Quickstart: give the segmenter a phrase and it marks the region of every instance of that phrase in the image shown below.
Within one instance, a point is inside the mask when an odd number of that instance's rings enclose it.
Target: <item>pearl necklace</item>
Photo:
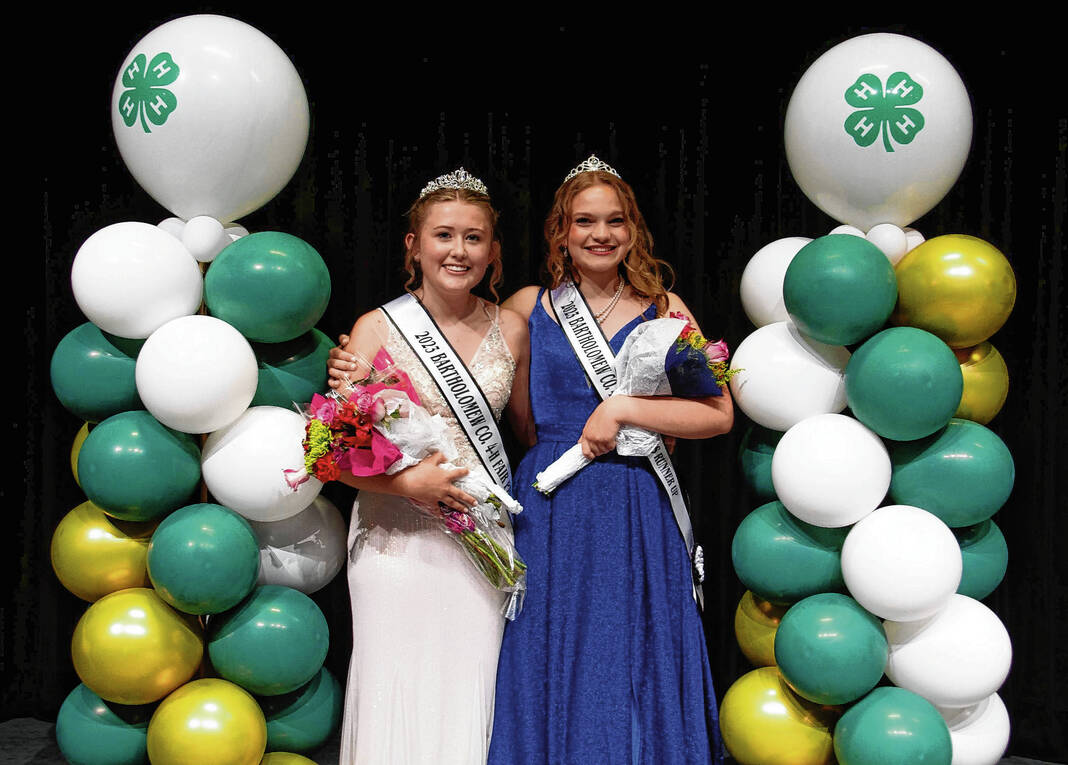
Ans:
[[[593,316],[598,324],[603,324],[620,299],[625,287],[625,280],[620,276],[617,288],[613,296],[605,308]]]

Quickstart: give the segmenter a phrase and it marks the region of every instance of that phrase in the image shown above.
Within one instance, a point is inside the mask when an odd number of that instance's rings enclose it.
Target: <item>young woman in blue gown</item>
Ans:
[[[721,761],[716,702],[700,615],[693,596],[690,559],[666,494],[644,457],[621,457],[613,450],[620,425],[636,425],[676,438],[705,438],[729,431],[734,417],[729,394],[702,400],[616,396],[601,402],[554,317],[546,290],[531,286],[522,289],[503,304],[528,319],[531,349],[529,389],[533,423],[523,437],[530,447],[517,469],[514,484],[524,510],[515,520],[516,545],[528,564],[528,588],[523,613],[506,628],[498,670],[497,696],[489,762],[493,765],[577,764],[632,765],[686,765]],[[674,312],[693,316],[679,297],[664,288],[662,275],[668,266],[651,255],[652,239],[629,185],[605,164],[592,157],[573,171],[557,191],[545,227],[551,288],[570,278],[576,283],[615,353],[637,323]],[[536,474],[578,441],[593,462],[547,497],[532,488]]]

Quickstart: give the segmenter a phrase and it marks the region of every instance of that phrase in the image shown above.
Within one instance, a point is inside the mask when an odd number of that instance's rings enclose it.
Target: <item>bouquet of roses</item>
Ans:
[[[413,465],[436,452],[441,452],[447,460],[438,467],[455,470],[458,452],[443,418],[424,409],[406,373],[399,369],[383,348],[372,362],[370,375],[356,382],[350,382],[346,390],[315,396],[302,412],[306,420],[304,468],[285,471],[287,483],[294,489],[313,475],[323,482],[336,479],[345,471],[357,476],[391,475]],[[504,608],[506,617],[513,620],[521,608],[525,587],[526,565],[518,555],[501,514],[502,510],[516,515],[523,507],[499,486],[473,472],[455,481],[458,487],[474,497],[478,504],[467,512],[410,501],[415,508],[441,522],[441,529],[457,541],[467,556],[494,588],[512,594]]]
[[[713,343],[704,338],[685,315],[673,312],[669,318],[654,319],[640,324],[628,336],[616,357],[617,386],[611,395],[657,396],[666,395],[690,398],[699,398],[722,395],[722,390],[737,371],[728,368],[728,347],[722,340]],[[533,486],[547,496],[591,461],[582,454],[581,446],[577,444],[538,474]],[[660,443],[660,435],[635,426],[623,425],[617,434],[616,452],[625,456],[649,456]]]

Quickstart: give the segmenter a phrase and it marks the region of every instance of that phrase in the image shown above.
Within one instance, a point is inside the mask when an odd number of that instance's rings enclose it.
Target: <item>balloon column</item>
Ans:
[[[52,566],[66,588],[90,604],[74,630],[71,651],[80,684],[63,705],[57,724],[58,744],[71,763],[259,763],[266,750],[305,751],[319,747],[337,726],[341,688],[323,667],[329,640],[325,617],[308,595],[327,584],[344,562],[344,527],[337,509],[318,495],[321,484],[311,479],[295,492],[284,482],[283,470],[303,461],[304,419],[290,407],[325,388],[328,340],[314,328],[329,299],[331,278],[313,246],[283,232],[250,233],[232,220],[265,204],[290,180],[304,152],[310,118],[300,75],[279,47],[259,31],[232,18],[201,14],[172,20],[149,33],[131,50],[116,80],[112,102],[112,124],[121,155],[137,182],[174,215],[156,226],[132,221],[110,225],[89,237],[74,256],[71,275],[75,300],[89,321],[65,336],[52,355],[51,378],[60,402],[86,423],[72,448],[72,468],[88,499],[62,519],[52,539]]]
[[[1012,644],[998,617],[980,602],[999,584],[1008,560],[1004,540],[991,517],[1007,500],[1015,478],[1012,456],[988,424],[1005,400],[1009,381],[1003,360],[988,340],[1004,323],[1015,301],[1015,277],[1006,259],[993,245],[955,233],[928,239],[907,226],[934,206],[959,177],[969,146],[972,120],[968,95],[952,66],[931,47],[903,35],[875,34],[853,38],[829,50],[805,72],[791,97],[784,126],[787,156],[794,177],[812,202],[843,224],[824,236],[780,238],[753,255],[741,278],[741,300],[756,329],[737,347],[731,388],[739,408],[754,422],[740,453],[745,478],[763,504],[741,522],[731,547],[735,569],[746,588],[734,622],[742,652],[758,667],[729,688],[720,711],[725,746],[741,765],[842,763],[994,765],[1008,745],[1009,720],[997,691],[1009,671]]]

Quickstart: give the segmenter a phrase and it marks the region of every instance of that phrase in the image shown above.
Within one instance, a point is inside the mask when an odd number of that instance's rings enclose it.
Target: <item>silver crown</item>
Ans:
[[[421,198],[432,192],[442,189],[465,189],[488,196],[487,186],[478,178],[470,174],[461,167],[454,172],[442,175],[431,181],[422,189],[419,196]]]
[[[580,174],[585,172],[600,171],[606,172],[619,178],[621,178],[620,174],[613,168],[606,163],[602,161],[593,154],[590,157],[582,162],[568,173],[564,180],[565,183]]]

